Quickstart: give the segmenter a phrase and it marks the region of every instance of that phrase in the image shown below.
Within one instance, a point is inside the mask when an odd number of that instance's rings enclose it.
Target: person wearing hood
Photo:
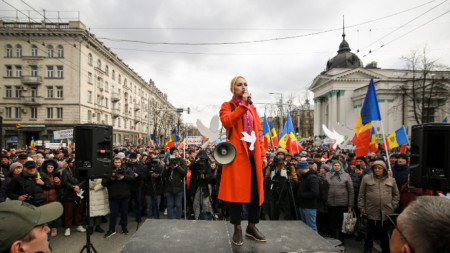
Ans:
[[[392,174],[395,179],[399,191],[400,191],[402,186],[406,183],[407,183],[409,175],[410,175],[410,168],[408,165],[408,158],[406,154],[400,153],[402,154],[398,154],[397,162],[396,163],[392,168]]]
[[[7,172],[6,174],[5,172],[6,176],[4,180],[0,189],[0,203],[3,202],[7,201],[7,197],[6,193],[8,185],[12,180],[14,176],[18,175],[22,172],[23,168],[23,166],[21,163],[17,162],[15,162],[10,165],[8,174]]]
[[[299,204],[299,211],[301,215],[301,219],[312,229],[317,233],[318,232],[316,224],[317,205],[317,201],[319,196],[319,184],[318,173],[314,170],[309,167],[307,161],[299,161],[296,166],[296,169],[301,173],[300,181],[297,192],[297,200]]]
[[[212,180],[211,167],[209,163],[209,154],[204,150],[200,150],[195,161],[193,165],[190,166],[192,172],[190,186],[191,196],[194,196],[193,203],[194,216],[197,221],[199,218],[200,212],[204,213],[208,213],[212,214],[211,209],[212,206],[209,199],[210,194],[209,192],[208,183]]]
[[[57,201],[57,189],[60,189],[62,185],[60,177],[60,174],[56,172],[59,170],[59,166],[56,160],[47,160],[42,163],[42,164],[41,168],[42,172],[46,174],[49,179],[52,186],[52,188],[43,192],[46,196],[46,204],[51,203]],[[51,236],[54,237],[57,235],[57,228],[58,222],[59,221],[55,220],[49,223],[49,227],[51,228]]]
[[[343,220],[343,213],[350,209],[352,209],[354,205],[354,190],[352,181],[349,174],[345,172],[341,161],[336,159],[332,161],[332,167],[330,173],[326,174],[326,179],[329,184],[328,198],[327,205],[328,203],[329,222],[331,232],[331,236],[340,240],[344,243],[344,235],[341,231],[342,224]]]
[[[371,168],[374,173],[364,176],[362,180],[358,197],[358,207],[362,213],[366,213],[368,218],[367,231],[367,237],[365,240],[365,253],[371,252],[373,247],[373,240],[375,231],[378,231],[381,227],[381,247],[383,253],[389,252],[389,240],[393,229],[387,216],[394,213],[399,204],[399,191],[394,178],[388,175],[388,171],[386,165],[383,161],[375,161]]]

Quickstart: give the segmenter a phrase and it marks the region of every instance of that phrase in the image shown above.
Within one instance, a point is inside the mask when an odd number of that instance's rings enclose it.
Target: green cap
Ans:
[[[59,218],[63,212],[63,208],[60,202],[55,202],[51,203],[38,207],[37,207],[25,202],[17,200],[12,200],[0,203],[0,252],[2,252],[10,247],[15,241],[20,240],[30,233],[35,226],[44,224]]]

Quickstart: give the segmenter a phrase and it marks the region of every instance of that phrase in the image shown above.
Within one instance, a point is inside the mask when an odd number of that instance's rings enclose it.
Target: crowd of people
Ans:
[[[134,217],[138,223],[142,222],[142,217],[158,219],[162,216],[172,219],[200,219],[205,220],[230,219],[230,203],[218,199],[223,167],[213,157],[213,147],[204,149],[197,146],[189,146],[186,150],[175,148],[157,148],[140,145],[114,146],[112,160],[111,177],[89,179],[89,185],[75,176],[74,170],[75,154],[67,150],[55,151],[43,148],[28,150],[3,150],[1,157],[1,179],[0,202],[19,200],[36,207],[55,202],[60,202],[64,210],[61,219],[46,221],[49,239],[58,235],[58,227],[63,227],[64,236],[69,237],[73,229],[78,232],[103,233],[106,239],[116,234],[117,220],[120,213],[121,233],[128,234],[128,217]],[[401,213],[419,196],[430,195],[428,191],[414,187],[409,182],[409,157],[405,154],[390,154],[390,166],[381,152],[372,153],[365,157],[354,157],[353,153],[338,149],[334,151],[317,147],[306,147],[304,151],[292,154],[287,150],[279,147],[267,150],[268,165],[263,168],[264,182],[264,201],[259,212],[259,220],[302,220],[314,231],[324,236],[336,238],[344,242],[346,237],[342,230],[343,214],[353,209],[359,215],[368,215],[367,235],[364,239],[365,252],[372,252],[374,238],[380,239],[382,252],[389,252],[390,242],[394,228],[399,225],[393,222],[393,215]],[[85,219],[87,215],[85,208],[85,188],[89,188],[89,219]],[[248,219],[249,204],[242,204],[241,219]],[[108,220],[110,226],[102,228],[102,223]],[[405,222],[405,232],[410,230]]]

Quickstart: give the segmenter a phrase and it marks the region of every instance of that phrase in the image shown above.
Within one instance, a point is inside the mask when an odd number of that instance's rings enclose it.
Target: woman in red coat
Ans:
[[[238,76],[232,79],[230,89],[233,94],[232,100],[222,104],[220,112],[220,118],[223,125],[226,128],[228,141],[235,146],[237,153],[235,159],[232,163],[223,166],[221,183],[218,198],[224,201],[230,202],[230,222],[234,225],[235,229],[232,241],[236,245],[243,245],[241,222],[241,217],[242,203],[249,203],[248,225],[246,231],[246,236],[250,237],[256,240],[265,242],[266,238],[254,225],[259,222],[259,209],[264,200],[262,167],[263,168],[267,165],[267,161],[263,141],[261,137],[261,130],[260,119],[255,107],[248,102],[249,95],[247,87],[247,82],[244,77]],[[244,133],[249,136],[255,137],[256,141],[253,143],[241,140],[244,136]],[[231,103],[235,107],[232,111]]]

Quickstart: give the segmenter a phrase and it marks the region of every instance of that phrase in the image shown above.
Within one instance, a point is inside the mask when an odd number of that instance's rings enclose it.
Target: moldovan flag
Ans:
[[[186,139],[187,135],[184,139],[185,140],[181,143],[180,143],[179,147],[180,149],[184,149],[186,146]]]
[[[169,139],[165,145],[165,148],[169,147],[173,147],[175,146],[175,142],[179,141],[178,140],[177,136],[176,127],[175,127],[171,133],[171,136],[170,134]]]
[[[391,149],[398,147],[401,145],[408,144],[408,139],[404,128],[403,126],[391,134],[387,137],[388,148]]]
[[[266,152],[269,148],[270,144],[270,131],[266,115],[264,113],[264,117],[263,132],[262,134],[264,138],[264,145]]]
[[[355,150],[356,157],[358,157],[367,155],[369,150],[371,137],[372,121],[377,120],[381,120],[381,117],[374,82],[372,78],[369,84],[368,90],[359,116],[354,128],[355,136],[352,141],[356,145]]]
[[[293,154],[302,150],[303,150],[303,147],[297,141],[294,133],[294,129],[289,111],[288,110],[287,117],[287,121],[280,139],[279,144],[282,148],[288,149],[290,154]]]
[[[376,142],[376,138],[377,134],[375,129],[372,125],[371,129],[370,146],[370,152],[374,152],[378,151],[378,143]]]
[[[61,139],[59,146],[57,150],[58,151],[60,151],[62,147],[63,140]]]
[[[271,130],[272,138],[272,146],[274,147],[279,146],[278,138],[277,136],[276,129],[275,129],[273,121],[272,122],[272,126]]]
[[[68,138],[68,147],[72,147],[72,142],[71,138]]]
[[[33,135],[30,143],[30,148],[33,149],[35,148],[36,144],[34,138],[34,137]]]

